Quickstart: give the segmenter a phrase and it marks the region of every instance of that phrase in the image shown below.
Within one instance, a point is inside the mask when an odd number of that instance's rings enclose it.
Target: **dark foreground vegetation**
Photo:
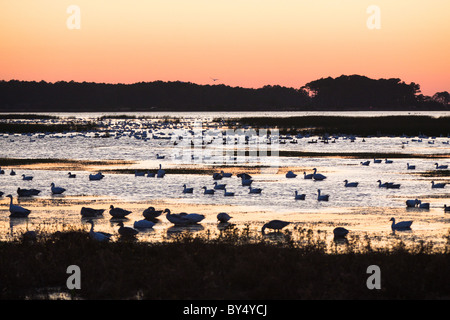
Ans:
[[[299,88],[295,88],[270,85],[255,89],[251,88],[233,87],[225,85],[200,85],[188,82],[166,82],[160,81],[136,83],[132,84],[82,83],[61,81],[53,83],[29,81],[0,81],[0,112],[78,112],[119,111],[278,111],[293,110],[297,111],[316,110],[449,110],[450,95],[447,91],[437,93],[432,96],[425,96],[420,93],[420,85],[413,83],[408,84],[398,78],[384,79],[373,79],[358,75],[343,75],[336,78],[329,77],[312,81]]]
[[[307,133],[316,135],[331,134],[342,134],[366,136],[387,136],[391,135],[398,136],[404,135],[413,136],[425,135],[426,136],[438,136],[442,135],[447,136],[450,132],[450,117],[440,117],[436,118],[428,116],[391,116],[369,117],[321,116],[304,116],[300,117],[247,117],[225,120],[231,123],[237,122],[241,125],[247,125],[258,128],[271,127],[280,129],[280,133]]]
[[[189,232],[164,243],[143,243],[132,241],[118,240],[108,243],[93,242],[85,231],[71,230],[46,235],[33,242],[21,240],[0,243],[0,299],[17,299],[32,298],[49,290],[57,290],[68,293],[74,298],[93,299],[303,299],[441,299],[450,297],[450,254],[447,246],[437,253],[430,244],[418,243],[413,248],[407,248],[401,242],[387,249],[373,249],[368,241],[361,245],[362,239],[349,239],[347,244],[328,244],[320,237],[313,236],[311,231],[297,229],[302,241],[294,241],[290,232],[275,236],[279,241],[250,237],[248,231],[231,229],[212,239],[205,235],[193,237]],[[71,273],[66,273],[69,265],[78,265],[81,271],[81,289],[67,290],[66,282]],[[369,275],[366,270],[372,264],[381,268],[381,289],[369,290],[366,284]]]

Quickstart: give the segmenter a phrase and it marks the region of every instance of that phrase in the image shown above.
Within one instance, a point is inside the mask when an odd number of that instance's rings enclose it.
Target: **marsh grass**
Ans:
[[[365,136],[375,135],[379,136],[394,135],[398,136],[403,135],[417,136],[421,134],[432,136],[447,135],[450,124],[450,117],[442,117],[436,118],[429,116],[391,116],[369,117],[320,116],[300,116],[298,117],[247,117],[231,119],[225,119],[224,122],[231,125],[237,122],[241,125],[247,125],[260,128],[269,127],[275,127],[279,128],[281,134],[287,134],[306,133],[318,135],[329,134],[347,134]]]
[[[60,296],[85,299],[303,299],[430,299],[450,297],[450,275],[449,236],[445,248],[438,250],[430,243],[420,242],[408,247],[401,240],[382,249],[372,247],[369,238],[363,239],[354,236],[343,242],[328,242],[325,233],[303,228],[298,228],[264,236],[251,230],[248,226],[241,229],[235,227],[225,228],[217,237],[207,233],[195,234],[184,232],[166,241],[153,243],[126,240],[118,238],[108,243],[92,242],[86,230],[67,225],[57,230],[46,228],[41,229],[37,241],[26,241],[19,234],[11,241],[0,243],[0,299],[49,298],[58,290]],[[382,271],[382,290],[370,290],[366,288],[367,268],[371,265],[379,265]],[[69,276],[66,272],[68,265],[78,265],[81,270],[81,290],[67,290],[66,282]]]

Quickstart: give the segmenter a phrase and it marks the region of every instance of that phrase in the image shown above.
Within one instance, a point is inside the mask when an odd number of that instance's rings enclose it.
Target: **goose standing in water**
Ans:
[[[414,200],[406,200],[406,206],[409,207],[414,207],[418,206],[421,202],[420,200],[416,199]]]
[[[272,220],[267,223],[263,225],[261,232],[264,234],[264,232],[266,228],[274,230],[279,231],[291,223],[291,222],[284,221],[280,220]]]
[[[252,194],[259,194],[263,191],[262,190],[261,188],[252,188],[250,185],[249,188],[249,193]]]
[[[16,205],[13,204],[13,199],[12,195],[5,196],[10,198],[10,204],[9,209],[10,213],[10,217],[28,217],[28,216],[31,212],[31,210],[24,208],[20,206]]]
[[[83,217],[91,217],[89,218],[95,217],[102,216],[105,209],[95,209],[86,207],[82,207],[80,213],[82,216]]]
[[[396,230],[409,230],[413,222],[414,221],[404,221],[396,223],[395,220],[395,218],[392,218],[388,221],[392,221],[391,228],[393,231]]]
[[[186,184],[184,184],[183,186],[184,190],[183,188],[183,193],[193,193],[193,187],[189,188],[186,187]]]
[[[327,177],[321,174],[319,174],[318,175],[317,170],[316,168],[312,169],[314,170],[313,177],[314,180],[320,180],[318,181],[326,179]]]
[[[165,170],[162,169],[162,165],[160,163],[159,166],[159,170],[157,172],[157,178],[163,178],[165,175],[166,174]]]
[[[317,200],[320,201],[328,201],[329,199],[329,195],[321,195],[321,191],[322,190],[318,189],[318,195]]]
[[[225,173],[222,169],[221,173],[222,177],[227,178],[231,177],[232,175],[232,173]]]
[[[407,169],[410,170],[415,170],[416,168],[416,166],[414,165],[410,165],[408,162],[407,165]]]
[[[88,220],[87,222],[91,224],[91,228],[89,232],[89,237],[90,235],[91,239],[101,242],[108,242],[110,239],[112,235],[107,233],[99,232],[95,232],[94,229],[94,224],[93,220]]]
[[[149,219],[151,220],[155,219],[160,216],[163,211],[161,210],[156,211],[154,207],[149,207],[143,211],[143,215],[145,219]]]
[[[51,190],[52,194],[61,194],[65,192],[67,190],[64,188],[55,186],[55,185],[52,181],[51,186]]]
[[[435,163],[436,169],[440,170],[444,169],[448,169],[448,165],[440,165],[439,167],[438,163]]]
[[[313,175],[315,174],[306,174],[306,172],[304,172],[303,175],[304,175],[304,179],[313,179]]]
[[[219,184],[216,182],[214,182],[214,189],[217,190],[224,190],[226,188],[226,184]]]
[[[213,189],[207,189],[205,185],[204,187],[201,188],[204,189],[204,194],[214,194],[215,192],[215,190]]]
[[[447,183],[435,183],[434,181],[430,182],[432,183],[432,188],[444,188],[446,184]]]
[[[227,214],[228,213],[222,212],[217,215],[217,220],[222,223],[225,223],[229,221],[232,217]]]
[[[121,220],[118,224],[119,227],[118,232],[122,237],[132,237],[136,236],[139,232],[139,231],[133,228],[129,227],[125,227],[122,221]]]
[[[340,227],[336,227],[333,231],[334,236],[340,238],[346,237],[346,236],[349,232],[346,228]]]
[[[154,222],[147,220],[144,219],[142,220],[135,221],[133,227],[137,229],[143,229],[152,228],[155,224]]]
[[[353,182],[349,183],[348,180],[344,180],[345,186],[346,187],[356,187],[358,186],[358,182]]]
[[[100,172],[96,173],[98,174],[90,174],[89,176],[89,180],[92,181],[97,181],[103,179],[104,175]]]
[[[296,174],[292,171],[288,171],[286,174],[286,178],[294,178],[298,175]]]
[[[306,196],[306,194],[299,194],[297,190],[295,190],[295,200],[305,200]]]
[[[224,188],[224,196],[233,196],[236,194],[233,192],[227,192],[226,188]]]
[[[21,197],[28,197],[37,195],[42,191],[35,189],[21,189],[20,186],[17,190],[18,196]]]
[[[110,209],[109,212],[112,217],[117,218],[124,218],[128,215],[132,213],[132,211],[127,210],[120,208],[116,208],[112,205],[110,205]]]

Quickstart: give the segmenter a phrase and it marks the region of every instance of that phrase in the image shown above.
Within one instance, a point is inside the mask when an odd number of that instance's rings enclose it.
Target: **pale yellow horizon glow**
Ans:
[[[0,3],[0,80],[77,81],[116,83],[131,83],[145,81],[188,81],[201,84],[213,84],[211,78],[220,78],[217,82],[232,86],[257,87],[275,84],[299,88],[308,82],[322,77],[358,74],[374,78],[400,78],[404,81],[420,83],[424,95],[450,90],[450,0],[371,0],[230,0],[226,1],[210,0],[102,0],[5,0]],[[378,5],[381,11],[381,30],[369,30],[365,24],[370,15],[365,10],[371,5]],[[69,30],[65,22],[69,16],[66,10],[69,5],[80,6],[81,30]]]

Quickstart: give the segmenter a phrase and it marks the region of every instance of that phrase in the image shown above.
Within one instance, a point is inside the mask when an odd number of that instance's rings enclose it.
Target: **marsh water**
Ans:
[[[207,140],[228,129],[220,122],[212,122],[218,118],[246,116],[253,113],[221,114],[223,113],[132,114],[132,119],[108,118],[101,120],[100,130],[87,132],[43,133],[24,134],[0,133],[0,158],[27,159],[54,159],[51,163],[12,164],[1,168],[6,172],[0,178],[0,191],[5,194],[0,200],[0,238],[6,241],[26,230],[59,230],[67,226],[91,228],[80,214],[81,206],[106,209],[102,217],[95,219],[95,229],[117,234],[117,221],[111,219],[107,209],[112,205],[133,211],[124,221],[125,226],[133,226],[134,221],[143,219],[142,211],[151,205],[158,210],[168,208],[174,213],[184,212],[205,214],[205,218],[200,224],[187,227],[174,226],[162,214],[153,228],[141,231],[136,238],[141,241],[160,241],[187,229],[193,232],[219,232],[216,215],[220,212],[226,212],[233,217],[230,222],[240,228],[246,226],[257,233],[268,220],[277,219],[293,222],[286,229],[301,227],[324,231],[331,238],[334,227],[341,226],[347,228],[352,234],[372,238],[382,244],[394,239],[417,242],[421,240],[444,244],[449,233],[450,215],[444,212],[444,205],[450,206],[449,192],[450,184],[443,188],[432,188],[432,182],[450,182],[448,176],[438,174],[435,163],[448,166],[450,154],[449,138],[447,134],[437,137],[363,137],[332,135],[326,143],[318,136],[279,136],[276,146],[278,151],[309,152],[316,156],[262,156],[258,152],[253,156],[245,156],[236,163],[233,151],[237,144],[203,144],[192,153],[192,145],[179,143],[178,132],[199,132],[206,142],[205,133],[214,132]],[[61,119],[37,120],[43,122],[89,121],[105,114],[92,113],[80,115],[56,114]],[[9,218],[9,194],[14,195],[14,203],[32,210],[28,218]],[[253,178],[252,187],[262,189],[261,194],[249,194],[249,188],[243,186],[236,174],[248,172]],[[384,157],[380,163],[374,163],[373,159],[361,159],[351,155],[361,153],[394,154],[387,164]],[[411,230],[392,233],[390,217],[398,221],[414,220]],[[224,197],[224,190],[216,190],[214,195],[204,194],[202,187],[214,189],[214,182],[226,185],[227,191],[236,193],[231,197]],[[38,196],[17,199],[17,187],[42,190]],[[405,202],[409,199],[417,199],[431,204],[429,209],[407,208]],[[156,172],[160,167],[169,171],[163,178],[135,176],[134,172]],[[314,168],[328,178],[321,181],[303,179],[303,172],[312,173]],[[266,142],[267,136],[259,136],[258,150],[273,150],[275,143]],[[68,165],[58,159],[98,161],[91,165]],[[234,174],[229,178],[213,180],[211,172],[223,170]],[[52,182],[67,190],[61,195],[52,195],[49,187]],[[378,181],[400,183],[400,189],[380,188]],[[89,181],[88,175],[99,171],[104,172],[105,177],[98,181]],[[329,196],[329,201],[317,201],[318,189]],[[267,116],[298,116],[302,113],[268,113]],[[192,194],[183,194],[183,184],[195,188]],[[357,188],[346,188],[344,181],[358,182]],[[304,200],[295,200],[294,191],[306,195]],[[22,174],[34,176],[31,181],[22,181]],[[298,175],[294,178],[286,178],[288,170]],[[220,161],[211,156],[218,150],[221,156]],[[76,174],[76,178],[68,178],[68,171]],[[333,153],[333,156],[321,156],[320,153]],[[368,167],[361,163],[370,160]],[[416,169],[408,169],[408,165],[414,165]],[[435,116],[449,114],[436,112]],[[13,176],[9,175],[11,170],[17,173]],[[169,169],[179,169],[171,174]],[[354,116],[362,113],[346,113]],[[173,122],[166,118],[177,118]],[[24,122],[36,120],[19,120]]]

